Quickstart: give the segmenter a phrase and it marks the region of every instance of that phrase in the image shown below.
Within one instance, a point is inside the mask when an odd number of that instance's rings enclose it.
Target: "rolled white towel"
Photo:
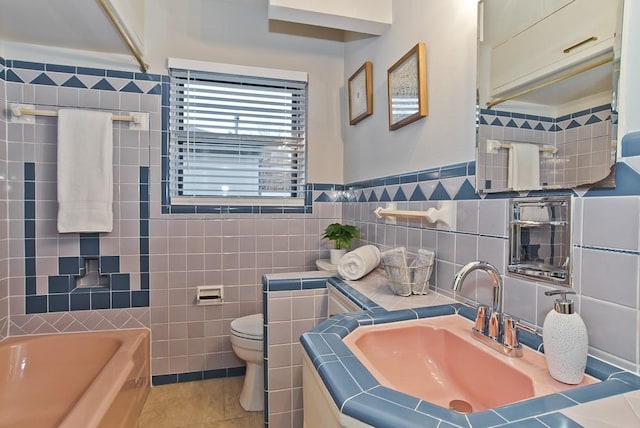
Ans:
[[[338,265],[338,272],[344,279],[351,280],[356,280],[361,278],[366,275],[374,269],[380,264],[380,251],[373,245],[365,245],[345,254],[341,259]]]

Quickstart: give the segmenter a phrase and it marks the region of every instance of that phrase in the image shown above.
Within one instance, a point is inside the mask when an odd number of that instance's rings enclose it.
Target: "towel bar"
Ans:
[[[31,105],[17,104],[9,104],[9,110],[11,114],[10,121],[18,121],[24,116],[33,116],[54,117],[58,117],[58,112],[54,110],[41,110],[33,108]],[[130,122],[130,128],[134,130],[148,130],[149,118],[149,113],[133,112],[128,115],[118,115],[114,114],[111,119],[114,121]]]
[[[489,139],[487,142],[487,150],[486,148],[487,153],[496,153],[500,149],[509,149],[513,146],[508,143],[503,143],[498,140]],[[554,154],[559,150],[555,147],[550,145],[539,145],[539,152]],[[529,144],[535,144],[534,142]]]

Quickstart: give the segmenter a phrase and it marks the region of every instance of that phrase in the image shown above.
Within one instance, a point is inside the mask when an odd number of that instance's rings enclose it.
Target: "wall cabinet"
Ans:
[[[503,42],[493,46],[491,54],[490,91],[493,97],[502,96],[548,77],[554,74],[605,55],[612,51],[614,44],[618,12],[617,7],[612,7],[617,3],[607,0],[573,0],[559,9],[526,27]]]

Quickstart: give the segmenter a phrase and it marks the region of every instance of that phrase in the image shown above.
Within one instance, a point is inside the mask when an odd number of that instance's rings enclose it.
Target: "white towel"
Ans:
[[[59,233],[84,232],[111,232],[113,227],[113,126],[111,113],[82,110],[59,109],[58,114],[57,171],[58,227]]]
[[[516,191],[523,190],[531,190],[540,189],[540,155],[539,148],[536,144],[518,143],[510,143],[508,159],[508,173],[507,184],[509,188]]]
[[[345,254],[341,259],[338,265],[338,272],[344,279],[351,280],[357,280],[368,274],[380,264],[380,251],[373,245],[365,245]]]

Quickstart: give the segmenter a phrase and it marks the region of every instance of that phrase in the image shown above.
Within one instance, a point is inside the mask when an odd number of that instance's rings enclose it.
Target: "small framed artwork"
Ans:
[[[416,45],[399,60],[389,68],[387,73],[388,87],[389,130],[395,130],[428,115],[427,95],[426,48],[425,43],[421,42]]]
[[[349,121],[350,125],[354,125],[363,119],[373,114],[372,72],[372,62],[366,61],[348,80]]]

